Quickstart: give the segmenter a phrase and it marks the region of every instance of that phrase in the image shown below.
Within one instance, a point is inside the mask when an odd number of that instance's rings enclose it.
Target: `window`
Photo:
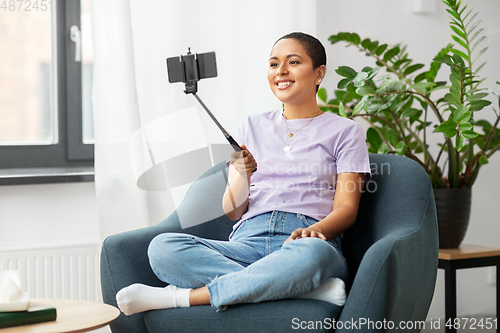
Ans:
[[[92,168],[94,151],[92,108],[91,99],[93,58],[91,41],[89,0],[0,0],[0,109],[0,168],[5,175],[5,170],[39,168]]]

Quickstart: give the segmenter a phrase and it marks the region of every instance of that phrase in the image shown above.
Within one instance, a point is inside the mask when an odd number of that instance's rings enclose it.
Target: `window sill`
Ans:
[[[16,185],[39,184],[64,183],[87,182],[94,182],[94,167],[75,167],[29,168],[0,169],[0,185]]]

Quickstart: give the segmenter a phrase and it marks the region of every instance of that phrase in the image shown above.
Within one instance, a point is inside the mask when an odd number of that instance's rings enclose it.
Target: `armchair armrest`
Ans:
[[[368,328],[368,322],[362,327],[364,332],[377,331],[375,323],[393,322],[396,328],[409,321],[424,321],[431,302],[437,277],[438,243],[437,219],[433,192],[428,175],[419,165],[410,159],[398,156],[382,156],[370,155],[372,162],[380,164],[390,161],[390,176],[373,174],[373,178],[378,184],[377,192],[363,194],[360,205],[360,209],[356,223],[345,235],[343,245],[351,276],[350,289],[347,300],[339,320],[343,322],[353,322],[372,321],[372,326]],[[344,332],[352,330],[342,329],[337,332]],[[420,331],[417,326],[413,330],[404,331]]]

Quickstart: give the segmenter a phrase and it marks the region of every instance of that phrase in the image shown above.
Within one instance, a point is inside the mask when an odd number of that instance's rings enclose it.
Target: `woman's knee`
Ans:
[[[338,250],[333,247],[333,245],[319,238],[313,237],[308,237],[291,241],[284,244],[283,248],[289,247],[294,249],[302,262],[307,263],[312,266],[320,267],[324,267],[336,264],[344,264],[345,260]]]
[[[189,235],[185,234],[169,233],[165,233],[156,236],[150,243],[148,249],[148,255],[151,267],[154,269],[158,267],[168,265],[170,263],[178,261],[177,257],[181,251],[178,251],[191,239]]]

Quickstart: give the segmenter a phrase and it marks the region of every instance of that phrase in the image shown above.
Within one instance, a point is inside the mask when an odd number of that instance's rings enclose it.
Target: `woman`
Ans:
[[[135,284],[121,290],[117,295],[118,306],[127,315],[147,310],[210,304],[220,311],[230,304],[257,302],[295,297],[322,299],[342,305],[343,280],[347,278],[347,266],[340,247],[340,237],[355,221],[364,180],[371,174],[363,131],[357,123],[330,113],[323,113],[316,103],[316,92],[326,73],[326,55],[323,45],[315,38],[303,33],[291,33],[281,38],[274,44],[269,61],[268,79],[272,91],[284,105],[283,109],[249,117],[241,124],[235,137],[236,141],[242,144],[242,151],[233,153],[229,167],[228,183],[222,203],[225,214],[232,220],[242,219],[234,227],[229,241],[208,240],[185,234],[162,234],[153,239],[148,250],[151,267],[159,279],[169,284],[165,289]]]

